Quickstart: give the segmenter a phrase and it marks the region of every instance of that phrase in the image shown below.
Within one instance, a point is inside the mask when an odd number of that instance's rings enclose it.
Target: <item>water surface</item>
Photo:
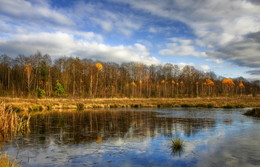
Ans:
[[[196,166],[260,166],[260,119],[249,117],[242,115],[245,109],[211,109],[181,108],[173,108],[171,109],[136,109],[100,110],[76,112],[54,112],[34,116],[31,120],[31,133],[23,137],[18,137],[4,146],[4,150],[18,159],[23,166],[93,166],[97,167],[106,166]],[[174,138],[180,138],[184,140],[184,150],[176,152],[171,149],[171,140]]]

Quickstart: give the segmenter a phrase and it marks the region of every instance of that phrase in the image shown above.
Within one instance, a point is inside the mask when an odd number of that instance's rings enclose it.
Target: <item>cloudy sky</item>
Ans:
[[[228,77],[236,77],[241,76],[252,79],[260,79],[260,0],[254,0],[138,0],[18,0],[0,0],[0,54],[6,54],[10,56],[17,56],[18,54],[31,55],[38,51],[49,54],[54,58],[64,55],[106,61],[111,61],[119,63],[126,62],[142,62],[146,64],[171,63],[182,65],[192,65],[203,71],[213,71],[217,74]]]

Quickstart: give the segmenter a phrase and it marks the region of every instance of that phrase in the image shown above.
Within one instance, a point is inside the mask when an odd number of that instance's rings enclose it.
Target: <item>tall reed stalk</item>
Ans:
[[[6,154],[1,154],[0,152],[0,166],[5,167],[19,167],[19,166],[14,159],[13,161],[12,158]]]
[[[14,111],[13,111],[11,107],[5,107],[5,106],[2,102],[0,105],[0,141],[3,141],[7,139],[10,139],[17,135],[21,135],[30,132],[30,126],[29,128],[30,119],[30,115],[27,114],[19,115]]]

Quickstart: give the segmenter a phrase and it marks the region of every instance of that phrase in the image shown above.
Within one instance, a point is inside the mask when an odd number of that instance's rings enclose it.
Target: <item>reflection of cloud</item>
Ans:
[[[29,165],[35,165],[41,162],[42,165],[71,166],[77,165],[79,166],[90,165],[105,166],[117,166],[128,165],[133,166],[137,165],[144,166],[170,166],[176,162],[186,165],[192,162],[193,166],[211,166],[215,163],[224,166],[235,166],[239,164],[241,159],[241,165],[245,166],[251,163],[251,160],[258,163],[259,161],[257,154],[260,153],[259,140],[260,136],[259,121],[253,122],[249,122],[250,119],[240,115],[240,112],[224,112],[220,109],[198,110],[200,109],[182,109],[170,110],[172,109],[158,110],[155,117],[143,117],[138,114],[145,114],[144,110],[137,113],[131,111],[134,115],[137,114],[140,118],[135,117],[136,122],[131,125],[131,119],[122,120],[122,119],[112,120],[115,125],[119,126],[116,121],[127,123],[126,125],[120,125],[125,129],[115,128],[119,131],[113,131],[106,129],[108,124],[104,124],[104,115],[100,115],[102,119],[97,115],[96,120],[100,120],[103,122],[98,126],[102,131],[102,143],[98,144],[93,140],[85,142],[75,142],[76,138],[72,138],[72,133],[69,133],[65,142],[59,142],[57,133],[53,133],[44,134],[46,137],[45,141],[34,141],[26,146],[21,144],[21,151],[18,158],[24,159],[23,165],[27,166],[28,151],[31,156]],[[184,140],[184,151],[180,157],[171,155],[171,138],[178,137]],[[223,120],[233,119],[230,125],[223,124]],[[79,118],[84,122],[90,122],[83,116],[79,114]],[[74,134],[82,131],[78,128],[77,131],[73,131],[73,136],[81,136]],[[84,139],[91,133],[85,131]],[[187,130],[191,131],[192,135],[187,135]],[[95,135],[98,130],[92,129]],[[78,124],[79,122],[75,116],[75,120]],[[142,119],[142,127],[139,126]],[[150,134],[156,134],[156,136],[150,136]],[[147,129],[152,132],[146,133]],[[117,118],[124,118],[117,115]],[[212,125],[212,121],[217,123]],[[68,116],[65,120],[72,117]],[[124,111],[122,114],[127,115]],[[15,151],[12,155],[16,155]],[[151,112],[147,113],[150,116]],[[56,128],[58,126],[52,125]]]
[[[253,130],[245,130],[242,134],[241,132],[240,134],[238,130],[234,131],[239,133],[238,134],[231,137],[226,136],[220,140],[216,139],[214,140],[210,140],[208,144],[210,145],[209,149],[206,151],[201,152],[199,161],[198,162],[197,166],[212,166],[212,164],[218,164],[218,166],[259,166],[260,162],[259,156],[260,150],[259,143],[260,133],[259,128],[257,128]]]

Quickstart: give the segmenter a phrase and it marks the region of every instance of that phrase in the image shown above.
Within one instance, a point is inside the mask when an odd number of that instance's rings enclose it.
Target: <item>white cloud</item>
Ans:
[[[185,39],[171,38],[170,40],[174,43],[167,43],[166,45],[166,49],[163,49],[159,51],[160,55],[167,56],[181,56],[183,57],[188,56],[201,57],[205,57],[207,56],[205,52],[201,52],[196,49],[193,43],[193,41]]]
[[[209,42],[218,45],[222,45],[234,40],[240,39],[242,35],[244,35],[248,33],[260,31],[260,5],[253,4],[249,1],[236,0],[230,1],[223,0],[213,1],[202,1],[192,0],[186,1],[170,0],[166,0],[159,3],[157,0],[145,0],[141,1],[135,0],[130,1],[116,0],[112,0],[116,2],[126,3],[130,4],[133,8],[140,9],[155,15],[167,18],[174,20],[178,20],[183,22],[191,26],[195,31],[199,38],[203,39],[205,46]]]
[[[149,32],[154,33],[159,32],[155,29],[157,28],[151,27],[148,29]]]
[[[194,66],[194,63],[190,63],[180,62],[181,63],[176,63],[176,65],[178,65],[181,69],[186,66]]]
[[[207,65],[200,65],[200,68],[204,70],[205,71],[209,71],[210,69],[211,68]]]
[[[142,24],[142,23],[137,16],[131,15],[127,15],[123,13],[116,11],[117,10],[112,11],[108,9],[103,5],[99,3],[86,3],[81,1],[76,4],[73,10],[73,15],[77,17],[77,19],[80,18],[79,22],[82,22],[83,19],[86,22],[90,21],[91,22],[99,26],[106,32],[111,32],[116,31],[124,35],[128,36],[132,35],[133,32],[141,28]]]
[[[83,58],[90,58],[99,60],[104,61],[110,61],[119,63],[132,61],[133,62],[141,62],[147,64],[155,64],[160,62],[155,58],[150,56],[149,50],[143,45],[137,43],[131,46],[126,46],[122,45],[118,46],[111,46],[101,43],[90,41],[83,39],[78,39],[72,34],[61,32],[48,33],[44,32],[45,33],[39,33],[23,34],[15,35],[10,39],[0,39],[0,46],[1,54],[6,54],[15,56],[20,53],[27,55],[34,54],[37,50],[43,53],[47,53],[52,56],[56,57],[61,56],[75,56]],[[86,36],[95,36],[95,34],[89,33],[91,34],[86,34]],[[99,36],[96,37],[99,38]]]
[[[260,44],[260,40],[254,40],[250,42],[247,38],[247,34],[260,33],[260,3],[252,0],[236,0],[228,1],[224,0],[212,1],[204,0],[200,1],[194,0],[181,1],[177,0],[166,0],[158,2],[157,0],[141,0],[143,1],[135,0],[128,1],[120,0],[113,0],[111,1],[129,4],[132,8],[144,11],[150,14],[185,23],[193,29],[194,33],[197,37],[197,45],[210,50],[207,52],[208,60],[215,60],[220,63],[222,62],[218,60],[226,60],[242,66],[255,67],[260,67],[260,57],[259,53]],[[160,55],[173,55],[186,56],[195,53],[194,56],[203,56],[194,49],[195,45],[191,46],[186,44],[177,45],[175,43],[169,44],[166,49],[160,51]]]
[[[206,61],[218,63],[216,64],[220,64],[224,62],[223,60],[215,58],[210,58],[206,59]]]
[[[31,2],[23,0],[0,0],[0,13],[16,18],[20,20],[26,20],[31,21],[33,20],[39,22],[44,22],[46,18],[48,21],[48,23],[53,22],[64,25],[72,25],[73,23],[72,21],[62,14],[56,11],[49,8],[45,2],[45,5],[37,5],[37,3],[33,4]]]

